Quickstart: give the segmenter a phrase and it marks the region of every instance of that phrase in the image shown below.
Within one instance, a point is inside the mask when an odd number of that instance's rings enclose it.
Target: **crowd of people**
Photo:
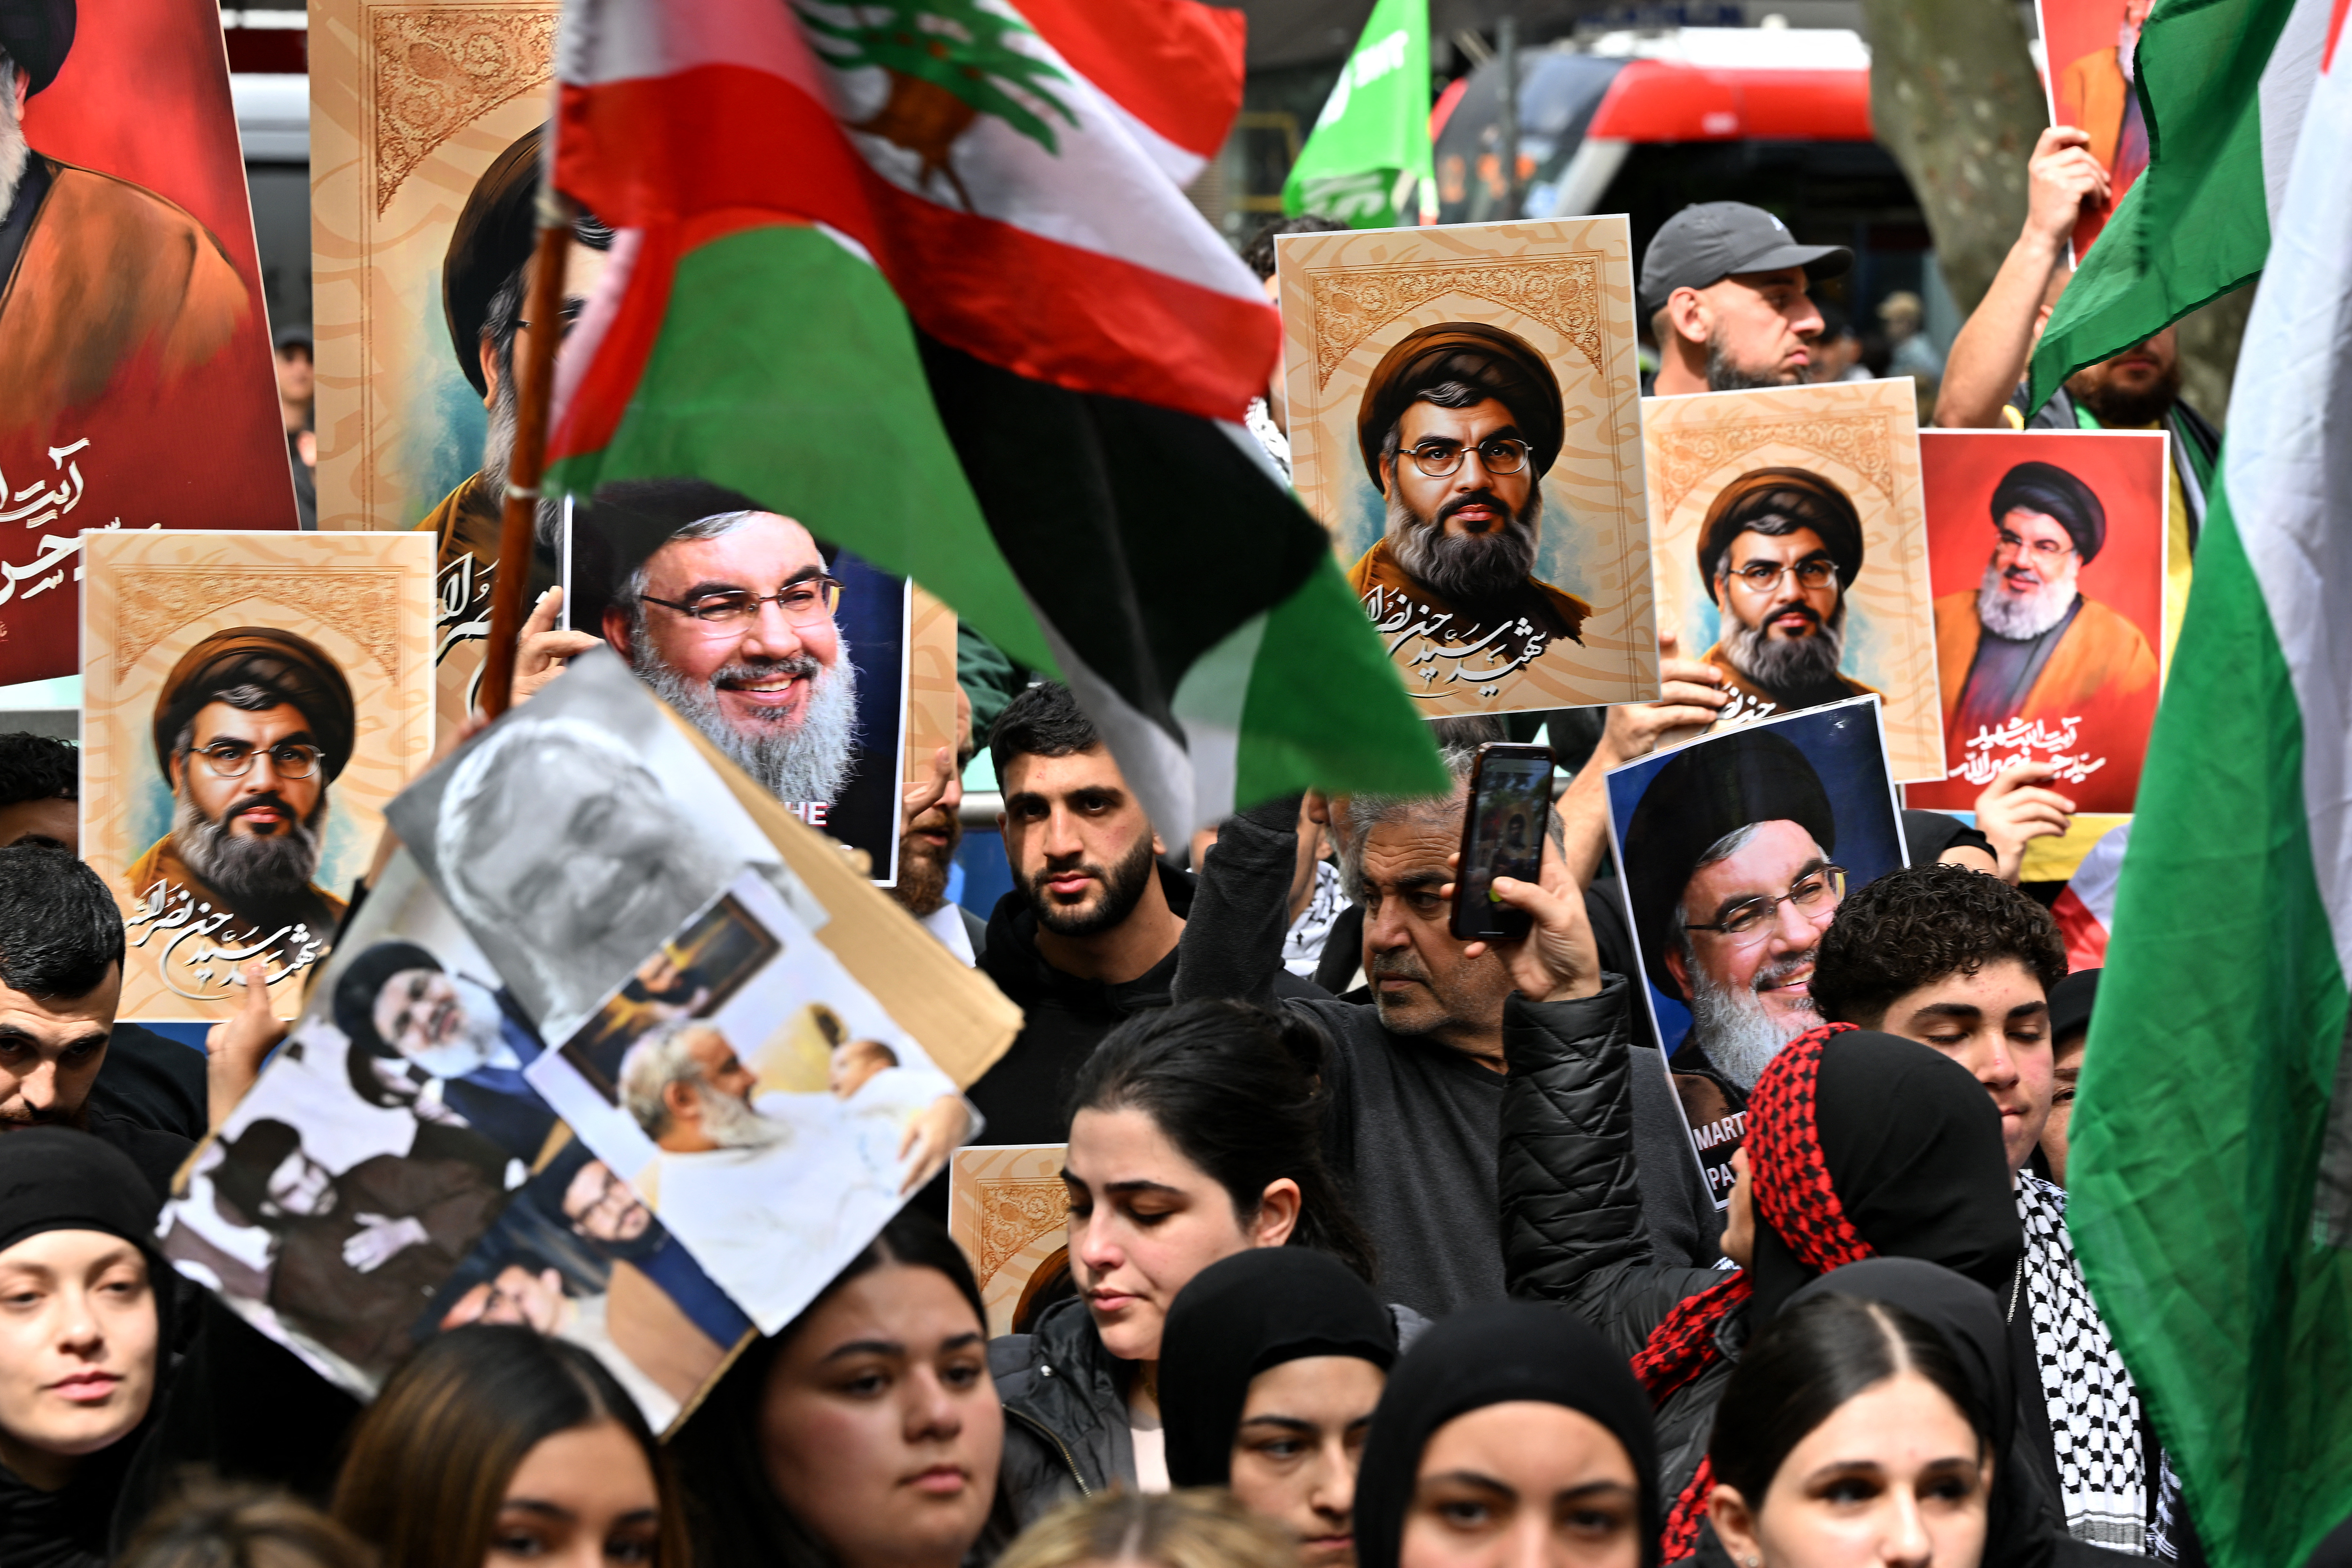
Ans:
[[[2072,804],[2029,765],[1988,788],[1973,820],[1906,812],[1912,864],[1861,886],[1769,888],[1755,931],[1687,919],[1688,885],[1665,887],[1673,931],[1651,967],[1739,1016],[1668,1056],[1645,1008],[1599,782],[1608,768],[1696,732],[1734,699],[1727,668],[1667,649],[1659,701],[1542,718],[1567,772],[1536,880],[1493,884],[1530,925],[1519,940],[1464,941],[1448,925],[1471,764],[1503,720],[1437,722],[1453,791],[1422,800],[1299,795],[1262,803],[1186,845],[1164,840],[1076,698],[978,651],[965,660],[964,750],[905,799],[897,899],[1023,1009],[1019,1037],[968,1092],[993,1143],[1064,1145],[1068,1268],[998,1337],[934,1180],[781,1332],[750,1339],[666,1435],[593,1355],[519,1322],[479,1321],[426,1339],[362,1408],[165,1262],[155,1232],[165,1192],[281,1039],[262,988],[197,1051],[115,1018],[125,946],[115,900],[77,854],[73,748],[33,735],[0,737],[0,1555],[6,1568],[430,1568],[536,1563],[831,1568],[1650,1568],[1691,1558],[1743,1568],[2033,1568],[2109,1554],[2201,1562],[2189,1505],[2075,1260],[2066,1226],[2066,1113],[2081,1067],[2097,973],[2072,973],[2050,910],[2018,883],[2024,843],[2066,831]],[[2168,334],[2082,373],[2048,410],[2012,401],[2078,203],[2100,196],[2098,168],[2063,130],[2035,150],[2028,228],[1941,371],[1944,422],[2173,428],[2184,560],[2200,516],[2210,429],[2181,402]],[[1838,263],[1755,209],[1714,203],[1668,223],[1642,268],[1661,353],[1659,395],[1807,381],[1853,361],[1808,287]],[[336,1265],[430,1261],[445,1207],[479,1202],[490,1180],[457,1157],[431,1192],[339,1177],[247,1129],[223,1192]],[[1014,887],[982,921],[947,903],[963,763],[989,750]],[[1694,1093],[1744,1128],[1721,1205],[1691,1151]],[[380,1007],[372,969],[353,1038],[402,1030]],[[1728,836],[1694,848],[1691,883],[1739,851]],[[382,1276],[410,1313],[432,1281]],[[1278,399],[1251,419],[1279,441]]]

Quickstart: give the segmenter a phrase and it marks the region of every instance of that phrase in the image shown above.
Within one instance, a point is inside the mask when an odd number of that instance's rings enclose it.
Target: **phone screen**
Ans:
[[[1525,917],[1492,899],[1491,883],[1498,875],[1532,883],[1539,879],[1547,816],[1549,807],[1552,768],[1549,757],[1512,758],[1489,755],[1480,768],[1477,789],[1472,800],[1467,848],[1459,869],[1455,898],[1457,935],[1517,935],[1525,930]]]

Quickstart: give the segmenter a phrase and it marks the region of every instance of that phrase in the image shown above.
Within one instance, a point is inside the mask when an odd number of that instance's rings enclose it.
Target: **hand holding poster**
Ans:
[[[2075,127],[2088,135],[2088,152],[2110,174],[2109,200],[2103,205],[2086,204],[2074,226],[2073,246],[2077,265],[2149,161],[2149,131],[2135,89],[2136,53],[2140,31],[2154,5],[2154,0],[2037,0],[2036,12],[2043,47],[2052,125]]]
[[[2013,763],[2043,763],[2053,769],[2047,782],[2085,813],[2130,812],[2161,681],[2168,435],[2160,432],[1935,432],[1922,436],[1948,779],[1915,789],[1915,806],[1970,810],[1978,793]]]
[[[1601,218],[1281,236],[1277,242],[1294,483],[1302,500],[1331,531],[1334,548],[1412,694],[1429,716],[1622,702],[1655,695],[1657,675],[1642,465],[1631,259],[1624,218]]]
[[[1862,697],[1709,735],[1677,749],[1611,770],[1607,778],[1613,842],[1652,1015],[1703,1172],[1718,1207],[1727,1202],[1748,1091],[1783,1045],[1821,1023],[1809,991],[1816,951],[1846,891],[1905,864],[1906,855],[1876,698]]]

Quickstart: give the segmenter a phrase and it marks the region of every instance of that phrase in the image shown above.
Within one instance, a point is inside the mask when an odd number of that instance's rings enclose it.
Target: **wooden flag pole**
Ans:
[[[524,620],[523,597],[530,571],[541,483],[544,470],[555,357],[563,333],[563,280],[572,228],[567,202],[543,182],[538,198],[538,227],[524,317],[530,327],[527,352],[511,361],[517,381],[517,426],[508,468],[481,693],[481,707],[488,717],[497,718],[509,707],[520,628]]]

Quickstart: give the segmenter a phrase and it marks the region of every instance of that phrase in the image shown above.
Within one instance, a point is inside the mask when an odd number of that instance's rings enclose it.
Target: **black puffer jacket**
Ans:
[[[1071,1298],[1046,1309],[1031,1333],[1002,1336],[988,1344],[990,1366],[1006,1417],[1000,1489],[1022,1529],[1068,1498],[1099,1492],[1113,1484],[1134,1485],[1135,1459],[1126,1393],[1128,1369],[1104,1347],[1084,1300]]]

